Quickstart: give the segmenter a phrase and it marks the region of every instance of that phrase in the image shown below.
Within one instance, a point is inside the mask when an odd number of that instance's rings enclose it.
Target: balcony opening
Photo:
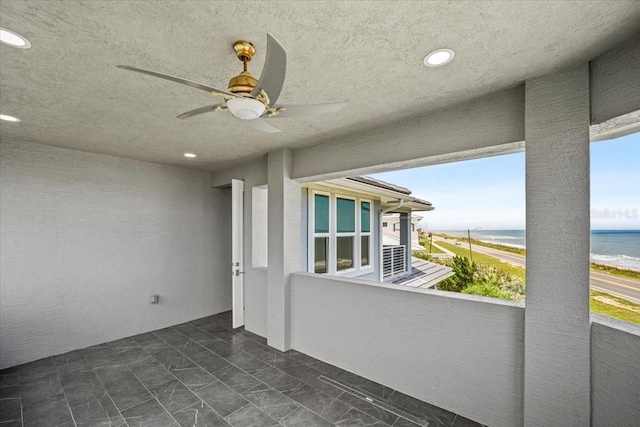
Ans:
[[[640,132],[609,140],[591,143],[591,301],[591,311],[625,321],[640,324],[640,172],[637,160],[640,156]]]
[[[373,178],[396,183],[402,186],[411,188],[418,197],[429,199],[435,207],[435,211],[411,218],[411,231],[417,238],[411,254],[414,263],[425,261],[436,263],[452,269],[453,275],[434,286],[440,290],[520,301],[524,301],[525,291],[525,157],[524,153],[511,154],[377,174]],[[390,215],[388,235],[394,233],[398,218]]]

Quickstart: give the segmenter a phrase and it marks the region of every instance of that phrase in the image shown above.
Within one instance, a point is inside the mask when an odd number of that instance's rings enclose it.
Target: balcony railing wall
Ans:
[[[425,401],[488,425],[521,426],[523,411],[524,313],[523,304],[431,290],[408,290],[404,287],[359,280],[323,276],[306,273],[293,273],[292,278],[291,321],[291,346],[295,349]]]

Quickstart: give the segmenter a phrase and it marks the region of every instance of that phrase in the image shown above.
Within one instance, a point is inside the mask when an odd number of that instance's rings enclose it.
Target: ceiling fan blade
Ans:
[[[274,105],[281,93],[285,78],[287,57],[285,49],[271,34],[267,33],[267,47],[265,63],[258,83],[251,93],[255,98],[263,89],[269,97],[270,105]]]
[[[256,130],[268,133],[276,133],[281,132],[281,130],[271,125],[267,122],[261,118],[250,120],[244,120],[236,118],[245,125]]]
[[[177,77],[152,71],[134,67],[126,65],[118,65],[115,67],[119,68],[132,71],[157,77],[167,80],[182,84],[198,89],[206,91],[215,95],[220,95],[224,97],[233,98],[238,96],[230,92],[219,89],[206,85],[200,83]]]
[[[188,111],[177,116],[177,118],[182,120],[185,119],[198,115],[210,112],[219,111],[215,108],[218,107],[222,107],[225,105],[221,104],[214,104],[216,105],[211,105],[203,107]]]
[[[311,116],[338,112],[344,109],[348,103],[346,102],[339,102],[337,103],[318,104],[310,105],[279,105],[274,108],[284,108],[283,112],[267,118],[285,118],[292,117]]]

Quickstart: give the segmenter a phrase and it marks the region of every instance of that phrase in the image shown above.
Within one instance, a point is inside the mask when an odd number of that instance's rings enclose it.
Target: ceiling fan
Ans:
[[[223,99],[224,102],[195,109],[179,115],[178,119],[186,119],[204,113],[228,110],[245,125],[260,131],[272,133],[281,131],[263,119],[309,116],[337,112],[341,110],[346,106],[347,102],[307,105],[277,105],[276,102],[281,92],[285,78],[286,70],[286,51],[282,46],[271,34],[267,33],[267,47],[266,60],[259,80],[249,73],[247,66],[255,54],[255,49],[252,43],[244,40],[237,41],[233,44],[233,48],[239,60],[243,62],[243,71],[229,81],[228,91],[223,90],[185,79],[148,70],[125,65],[116,65],[119,68],[150,75],[203,90]]]

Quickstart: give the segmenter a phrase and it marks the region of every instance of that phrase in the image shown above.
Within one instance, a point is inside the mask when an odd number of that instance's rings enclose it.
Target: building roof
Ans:
[[[398,205],[402,200],[402,205],[392,210],[392,212],[402,212],[410,210],[415,211],[429,211],[435,209],[431,202],[411,196],[411,191],[407,188],[366,176],[354,176],[356,177],[341,178],[322,182],[322,184],[338,188],[344,188],[353,191],[358,191],[362,193],[374,195],[379,197],[383,209],[391,208]]]
[[[409,195],[411,194],[411,191],[407,188],[390,183],[367,176],[358,176],[352,177],[346,179],[362,183],[397,192]]]
[[[397,201],[403,200],[403,205],[412,208],[412,210],[432,210],[434,209],[431,202],[421,199],[413,197],[404,197],[412,194],[411,190],[405,187],[390,183],[367,176],[357,176],[355,177],[348,177],[347,180],[393,192],[398,194]]]

